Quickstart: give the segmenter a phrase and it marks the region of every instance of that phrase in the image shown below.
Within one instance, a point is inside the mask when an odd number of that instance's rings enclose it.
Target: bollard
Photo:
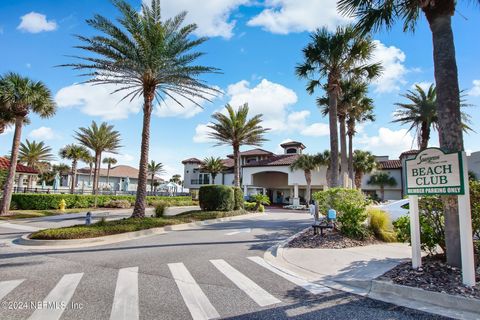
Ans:
[[[91,223],[91,218],[92,220],[91,213],[92,212],[87,212],[85,219],[85,223],[86,225],[90,225]]]

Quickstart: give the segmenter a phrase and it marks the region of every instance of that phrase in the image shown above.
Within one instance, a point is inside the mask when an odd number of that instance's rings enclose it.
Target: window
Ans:
[[[293,154],[297,153],[297,149],[293,148],[288,148],[286,151],[287,154]]]

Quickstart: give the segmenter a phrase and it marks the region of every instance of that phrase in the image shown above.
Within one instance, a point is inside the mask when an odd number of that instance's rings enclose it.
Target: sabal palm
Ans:
[[[104,158],[102,162],[105,164],[107,164],[107,179],[106,181],[107,185],[109,184],[109,180],[111,167],[117,163],[117,159],[116,159],[112,157],[106,157],[108,158]]]
[[[398,21],[402,22],[404,31],[414,31],[417,23],[423,13],[427,20],[432,34],[434,69],[434,75],[437,88],[437,98],[438,128],[440,148],[447,152],[455,152],[464,150],[460,106],[460,94],[453,32],[452,27],[452,18],[456,12],[457,0],[424,0],[420,1],[414,0],[338,0],[338,6],[341,12],[357,19],[356,29],[364,33],[380,29],[384,26],[389,30]],[[446,244],[447,250],[446,254],[448,264],[459,267],[461,263],[458,212],[458,205],[455,197],[444,197],[444,208]]]
[[[75,132],[74,137],[79,143],[92,151],[95,157],[94,172],[93,191],[97,192],[98,188],[101,163],[101,157],[103,152],[117,153],[119,148],[121,147],[120,142],[120,133],[114,129],[114,126],[103,122],[99,125],[93,120],[90,127],[81,127]]]
[[[337,106],[339,97],[341,92],[340,83],[341,79],[360,78],[373,78],[379,75],[382,69],[380,64],[376,63],[372,64],[370,63],[375,45],[369,37],[360,37],[351,26],[346,27],[338,27],[335,33],[330,32],[327,28],[320,29],[311,34],[311,41],[303,50],[303,54],[304,62],[296,66],[296,76],[309,80],[306,89],[309,94],[313,94],[316,88],[321,87],[325,87],[327,92],[329,103],[330,148],[332,153],[331,162],[331,169],[330,186],[338,186],[339,182],[338,175],[339,164],[338,157],[339,152],[338,147]]]
[[[147,170],[150,139],[150,124],[154,100],[163,101],[167,99],[182,106],[182,98],[198,105],[198,99],[207,99],[217,91],[198,78],[203,74],[218,72],[215,68],[200,65],[195,63],[204,53],[193,50],[206,41],[206,38],[193,38],[192,34],[197,28],[195,24],[183,25],[186,11],[170,19],[162,20],[159,0],[152,0],[150,5],[143,3],[141,13],[124,0],[112,0],[121,15],[118,19],[119,25],[102,16],[98,15],[86,22],[103,35],[90,37],[77,36],[84,43],[80,48],[94,55],[81,58],[83,62],[67,65],[77,69],[85,69],[92,78],[88,82],[117,86],[116,92],[125,93],[124,99],[134,100],[141,97],[143,102],[143,122],[137,194],[132,217],[145,217],[145,200],[148,175]]]
[[[88,181],[89,185],[91,184],[92,180],[93,172],[95,161],[95,157],[89,153],[88,156],[81,160],[84,162],[89,166],[89,179]]]
[[[298,170],[302,170],[304,173],[307,186],[306,194],[305,199],[308,205],[310,204],[311,196],[312,171],[315,171],[322,163],[321,157],[313,155],[301,154],[290,166],[290,171]]]
[[[261,146],[267,140],[264,136],[270,129],[261,127],[262,119],[263,114],[258,114],[249,119],[248,117],[249,108],[247,102],[235,111],[233,107],[228,104],[225,107],[227,114],[226,115],[221,112],[217,112],[212,115],[215,122],[207,126],[213,131],[208,134],[212,139],[216,140],[218,146],[223,145],[231,145],[233,149],[234,165],[234,185],[240,188],[240,160],[239,156],[240,148],[243,145]]]
[[[179,174],[174,174],[170,180],[172,182],[177,183],[175,184],[180,184],[181,182],[181,175]]]
[[[51,92],[44,83],[34,81],[28,78],[15,73],[8,73],[0,77],[0,104],[3,110],[15,119],[15,128],[12,146],[10,164],[7,179],[5,183],[4,188],[0,211],[0,215],[5,215],[8,211],[10,206],[12,191],[16,169],[23,125],[27,119],[28,115],[33,112],[42,118],[47,118],[53,116],[56,110],[56,106],[53,100]]]
[[[41,172],[45,171],[45,163],[55,159],[52,153],[52,149],[48,146],[42,141],[39,142],[35,141],[30,141],[26,139],[25,143],[21,143],[19,149],[19,154],[18,161],[38,170]],[[28,176],[28,186],[32,188],[32,182],[33,176]]]
[[[383,172],[379,172],[371,176],[367,184],[372,185],[377,185],[380,187],[381,199],[383,201],[384,201],[385,195],[385,186],[396,186],[397,182],[394,177],[392,177],[387,173]]]
[[[212,180],[212,184],[215,184],[215,179],[218,174],[225,170],[225,168],[221,159],[221,158],[208,157],[204,159],[202,166],[203,171],[210,173]]]
[[[151,192],[153,192],[154,188],[155,175],[156,176],[158,174],[164,173],[165,171],[163,164],[159,162],[160,163],[158,163],[153,160],[152,159],[148,165],[148,173],[151,177]]]
[[[77,173],[78,161],[88,161],[91,156],[89,152],[85,146],[73,144],[69,144],[59,150],[59,156],[63,159],[72,160],[71,171],[71,177],[72,177],[70,190],[73,195],[75,189]]]
[[[407,93],[401,96],[411,101],[408,103],[394,103],[398,107],[394,115],[395,119],[391,122],[397,122],[410,125],[409,131],[414,130],[420,150],[427,149],[432,129],[438,130],[438,117],[436,101],[436,88],[432,83],[426,92],[420,85],[415,85],[415,90],[408,90]],[[465,112],[461,112],[462,124],[464,131],[472,129],[468,125],[470,117]],[[461,102],[461,106],[466,106],[467,104]]]
[[[377,165],[375,158],[370,152],[366,151],[359,150],[355,150],[353,156],[353,167],[355,174],[354,179],[356,188],[360,190],[362,179],[364,175],[373,171]]]

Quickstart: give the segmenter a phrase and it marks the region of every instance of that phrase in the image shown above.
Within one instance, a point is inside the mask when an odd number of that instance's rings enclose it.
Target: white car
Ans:
[[[396,201],[395,201],[380,205],[376,206],[375,207],[380,209],[386,212],[390,215],[392,221],[394,221],[400,217],[403,216],[408,216],[409,210],[402,207],[404,205],[409,203],[409,199],[404,199]]]

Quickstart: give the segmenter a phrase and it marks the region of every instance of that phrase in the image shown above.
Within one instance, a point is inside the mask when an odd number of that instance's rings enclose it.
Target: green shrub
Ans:
[[[369,236],[370,232],[365,225],[365,222],[368,216],[366,212],[366,207],[368,203],[361,191],[352,189],[338,188],[332,188],[327,190],[314,193],[312,198],[318,201],[319,211],[325,215],[330,208],[337,210],[337,219],[340,232],[346,236],[358,239],[363,239]]]
[[[104,206],[108,208],[130,208],[131,206],[131,205],[130,201],[126,200],[109,200],[104,203]]]
[[[166,208],[169,207],[169,203],[166,201],[157,201],[155,205],[155,216],[158,218],[163,217]]]
[[[265,211],[265,207],[261,204],[260,204],[257,209],[257,203],[255,202],[249,202],[245,201],[244,204],[245,211],[246,210],[252,212],[263,212]]]
[[[0,171],[0,190],[3,190],[5,182],[6,182],[8,174],[8,170],[2,169]]]
[[[396,242],[396,237],[390,218],[389,214],[384,211],[379,209],[370,208],[366,211],[369,217],[369,226],[371,231],[372,231],[376,238],[385,242]]]
[[[242,189],[239,187],[233,187],[234,193],[234,210],[239,210],[244,208],[244,195]]]
[[[234,206],[234,192],[233,188],[229,186],[219,185],[207,185],[205,186],[201,186],[199,190],[199,203],[202,210],[207,211],[228,211],[233,210]]]

